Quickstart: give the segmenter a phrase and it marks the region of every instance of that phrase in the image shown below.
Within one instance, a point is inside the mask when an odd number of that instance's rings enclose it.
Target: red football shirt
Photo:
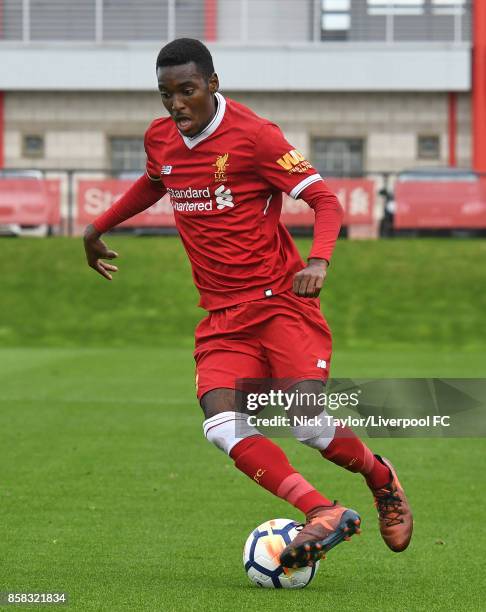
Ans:
[[[308,161],[288,143],[277,126],[253,113],[250,109],[217,93],[217,111],[212,121],[201,133],[193,137],[182,136],[171,118],[156,119],[145,133],[145,147],[147,155],[147,174],[153,179],[160,178],[170,197],[178,230],[191,263],[194,281],[200,293],[200,306],[207,310],[222,309],[242,302],[264,298],[291,288],[294,274],[305,266],[289,233],[279,220],[282,204],[282,191],[295,198],[308,186],[322,179]]]

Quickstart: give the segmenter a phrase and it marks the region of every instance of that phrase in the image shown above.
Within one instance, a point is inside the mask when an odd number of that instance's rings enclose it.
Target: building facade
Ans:
[[[139,0],[0,0],[0,137],[2,165],[9,168],[78,169],[129,171],[144,167],[143,133],[152,119],[165,113],[156,89],[155,58],[161,45],[179,35],[204,39],[212,51],[224,94],[244,103],[280,125],[291,142],[311,159],[323,175],[357,176],[364,173],[395,172],[411,166],[456,165],[467,167],[473,165],[471,52],[473,4],[465,0]]]

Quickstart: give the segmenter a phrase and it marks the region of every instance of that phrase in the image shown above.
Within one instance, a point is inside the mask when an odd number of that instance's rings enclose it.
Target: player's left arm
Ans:
[[[342,223],[343,210],[335,194],[330,190],[322,179],[313,183],[302,191],[298,197],[306,202],[314,211],[315,215],[313,243],[307,261],[307,266],[295,275],[293,285],[293,291],[298,295],[305,297],[317,297],[322,289],[327,273],[329,264]]]
[[[283,191],[295,199],[303,199],[315,211],[314,239],[307,261],[307,266],[295,275],[293,283],[293,291],[298,295],[304,297],[317,297],[321,291],[335,244],[341,227],[343,211],[335,194],[331,192],[320,175],[304,157],[288,143],[278,126],[266,123],[260,130],[255,147],[255,157],[258,172],[273,186]]]

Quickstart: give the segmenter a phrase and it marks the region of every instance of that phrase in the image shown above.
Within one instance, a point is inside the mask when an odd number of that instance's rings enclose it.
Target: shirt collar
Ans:
[[[198,134],[192,137],[188,137],[182,134],[181,137],[188,148],[191,149],[214,133],[220,125],[224,117],[226,108],[226,99],[218,92],[215,93],[217,107],[216,112],[210,123]]]

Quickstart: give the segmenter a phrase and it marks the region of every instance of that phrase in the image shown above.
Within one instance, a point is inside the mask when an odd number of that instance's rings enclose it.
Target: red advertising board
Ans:
[[[52,226],[59,226],[61,222],[61,196],[60,179],[46,179],[44,181],[50,208],[48,224]]]
[[[112,179],[98,180],[79,180],[77,184],[77,224],[85,225],[89,223],[96,217],[107,209],[134,183],[130,180]],[[122,223],[121,226],[128,227],[175,227],[175,222],[168,194],[158,202],[149,208]]]
[[[395,185],[395,204],[394,227],[398,229],[406,228],[425,229],[486,228],[486,183],[484,178],[471,180],[413,181],[415,180],[397,181]]]
[[[103,212],[124,193],[133,181],[116,179],[104,180],[79,180],[77,184],[78,224],[83,225],[90,223],[94,218]],[[344,224],[372,224],[372,214],[374,198],[374,181],[363,179],[331,179],[326,181],[332,191],[336,193],[345,211]],[[127,227],[173,227],[175,223],[169,196],[164,196],[160,201],[151,207],[120,225]],[[314,211],[302,200],[296,201],[285,194],[282,211],[282,220],[288,227],[307,226],[312,226],[314,222]]]
[[[364,225],[371,224],[373,220],[373,210],[375,186],[373,181],[366,179],[358,179],[345,178],[341,179],[326,179],[326,183],[331,191],[336,194],[344,210],[344,216],[343,225]],[[312,226],[314,222],[314,213],[304,200],[294,200],[285,194],[282,209],[282,221],[289,227]]]
[[[1,178],[0,183],[0,225],[7,225],[12,224],[24,226],[55,225],[60,224],[60,183],[58,179],[19,178]]]

